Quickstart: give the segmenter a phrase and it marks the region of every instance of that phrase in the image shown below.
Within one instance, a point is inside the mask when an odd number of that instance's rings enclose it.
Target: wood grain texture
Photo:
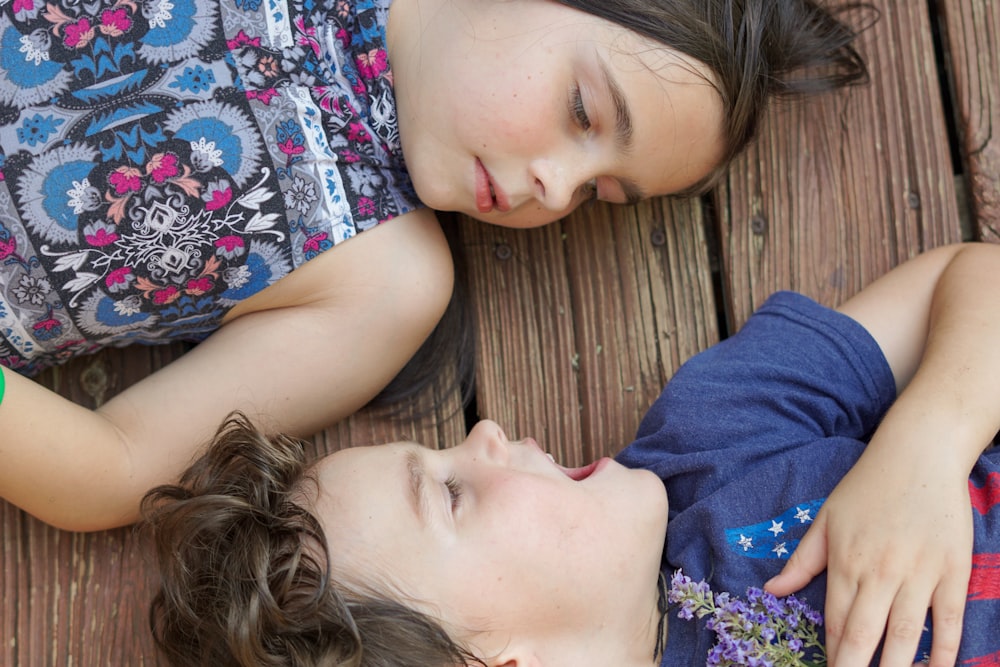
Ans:
[[[772,291],[794,288],[830,306],[839,303],[899,263],[927,249],[962,239],[947,135],[947,131],[926,4],[884,0],[876,3],[881,15],[876,24],[862,34],[859,46],[871,70],[872,83],[799,103],[774,106],[763,121],[758,141],[732,165],[727,178],[716,191],[723,268],[725,304],[730,331],[738,328]]]
[[[1000,242],[1000,5],[994,0],[944,0],[938,4],[941,9],[940,26],[947,59],[949,79],[955,107],[953,120],[956,124],[960,152],[964,163],[971,213],[978,222],[977,233],[982,241]]]
[[[509,230],[464,220],[461,229],[462,246],[469,263],[469,280],[478,331],[477,400],[479,416],[499,422],[511,438],[532,436],[566,465],[577,465],[618,451],[632,437],[642,416],[679,363],[718,338],[710,265],[700,202],[655,200],[632,208],[597,205],[578,212],[561,222],[536,230]]]

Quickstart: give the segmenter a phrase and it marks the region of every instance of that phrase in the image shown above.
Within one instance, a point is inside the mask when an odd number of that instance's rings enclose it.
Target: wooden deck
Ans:
[[[478,326],[478,378],[475,411],[501,423],[512,437],[531,434],[569,466],[617,450],[629,441],[642,415],[673,371],[689,356],[734,331],[773,290],[791,287],[829,304],[838,303],[890,268],[927,248],[963,239],[1000,240],[1000,4],[996,0],[878,0],[882,18],[860,41],[872,72],[872,84],[796,106],[775,108],[768,117],[759,141],[733,165],[724,182],[704,200],[646,202],[634,208],[593,207],[562,223],[531,231],[509,231],[464,220],[455,222],[468,267],[468,280]],[[0,665],[166,665],[155,651],[145,622],[154,583],[146,552],[131,529],[76,535],[49,528],[0,502]],[[182,352],[178,346],[101,354],[48,373],[44,382],[84,404],[94,405]],[[404,437],[434,445],[459,442],[467,426],[460,411],[455,416],[404,426],[362,414],[315,436],[317,452]],[[458,397],[430,392],[422,398],[444,415],[453,414]]]

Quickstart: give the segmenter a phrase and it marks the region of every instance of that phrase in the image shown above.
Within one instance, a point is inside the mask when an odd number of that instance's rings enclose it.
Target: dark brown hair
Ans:
[[[877,12],[868,5],[857,4],[841,7],[835,12],[812,0],[557,0],[563,4],[605,19],[678,51],[707,65],[712,71],[724,106],[726,148],[722,161],[723,167],[742,151],[755,135],[759,121],[772,98],[788,98],[823,92],[868,80],[868,72],[863,59],[853,45],[858,31],[838,17],[850,12],[862,12],[876,18]]]
[[[312,483],[302,442],[285,437],[263,435],[243,414],[235,413],[221,426],[207,452],[186,471],[178,484],[156,487],[143,498],[143,515],[154,542],[162,583],[150,609],[150,624],[157,644],[173,665],[227,666],[428,667],[483,664],[453,640],[436,620],[385,595],[365,594],[331,577],[330,554],[322,527],[302,503]]]

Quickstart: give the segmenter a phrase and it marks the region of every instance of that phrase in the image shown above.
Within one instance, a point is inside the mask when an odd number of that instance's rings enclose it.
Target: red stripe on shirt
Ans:
[[[1000,667],[1000,650],[994,653],[969,659],[962,662],[963,667]]]
[[[968,600],[995,600],[1000,599],[1000,554],[994,553],[973,554],[972,563],[972,570],[969,583]]]
[[[1000,502],[1000,473],[996,472],[990,472],[987,477],[985,484],[981,487],[977,487],[971,479],[969,482],[969,491],[972,505],[981,515],[985,515],[990,512],[992,508]]]

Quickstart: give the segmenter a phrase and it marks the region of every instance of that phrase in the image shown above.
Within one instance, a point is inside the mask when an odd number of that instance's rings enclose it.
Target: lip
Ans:
[[[607,467],[613,460],[609,458],[605,457],[579,468],[568,468],[559,466],[563,473],[575,481],[582,481],[591,477]]]
[[[510,210],[509,200],[506,194],[492,178],[479,158],[475,158],[475,194],[477,210],[481,213],[489,213],[495,209],[501,212]]]

